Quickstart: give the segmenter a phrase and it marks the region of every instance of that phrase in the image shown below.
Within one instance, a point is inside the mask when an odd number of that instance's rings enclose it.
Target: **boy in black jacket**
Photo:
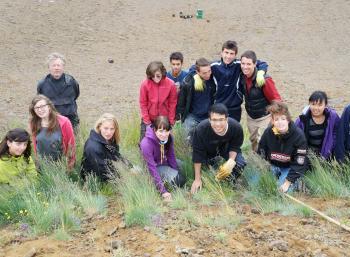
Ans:
[[[303,176],[308,166],[306,153],[307,149],[307,143],[303,132],[298,128],[294,124],[291,120],[291,116],[285,103],[277,102],[268,107],[268,111],[272,116],[272,125],[265,130],[258,147],[258,153],[265,159],[271,163],[271,169],[274,175],[278,177],[280,189],[283,192],[287,192],[293,183],[302,176]]]

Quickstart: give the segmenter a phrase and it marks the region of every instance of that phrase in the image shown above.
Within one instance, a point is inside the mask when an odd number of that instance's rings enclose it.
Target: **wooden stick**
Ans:
[[[349,227],[330,217],[320,211],[319,211],[311,206],[301,201],[286,193],[284,193],[284,197],[285,196],[291,200],[300,204],[309,209],[310,209],[328,221],[333,223],[339,226],[345,230],[349,232],[350,232],[350,227]]]

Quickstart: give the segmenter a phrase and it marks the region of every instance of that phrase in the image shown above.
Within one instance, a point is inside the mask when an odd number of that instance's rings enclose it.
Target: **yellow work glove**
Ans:
[[[203,91],[204,89],[204,83],[201,77],[197,74],[193,76],[194,80],[194,85],[195,91]]]
[[[272,127],[272,132],[273,130],[274,135],[279,135],[280,134],[277,128],[276,127]]]
[[[258,70],[257,73],[256,77],[256,81],[258,86],[261,87],[265,84],[265,80],[264,75],[265,75],[265,71],[261,70]]]
[[[217,173],[215,177],[217,181],[223,180],[229,176],[232,172],[233,168],[235,167],[236,163],[235,161],[229,158],[224,164],[220,166]]]

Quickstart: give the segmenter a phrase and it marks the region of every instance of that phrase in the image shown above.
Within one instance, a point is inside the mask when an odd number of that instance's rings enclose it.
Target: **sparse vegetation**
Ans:
[[[89,176],[84,184],[79,179],[80,160],[82,156],[83,146],[88,135],[89,130],[86,124],[81,125],[81,132],[77,138],[77,163],[74,171],[67,175],[65,163],[56,163],[40,160],[41,172],[37,184],[24,183],[20,190],[15,189],[4,186],[0,186],[0,224],[18,223],[29,227],[28,231],[35,234],[46,233],[53,233],[53,237],[59,240],[69,240],[71,231],[79,230],[82,218],[106,213],[107,197],[120,196],[120,203],[124,212],[124,221],[128,227],[133,225],[160,227],[164,222],[165,212],[176,211],[178,216],[177,220],[179,227],[206,226],[225,230],[213,236],[222,243],[226,242],[227,232],[234,230],[244,218],[236,213],[234,206],[239,205],[242,200],[251,204],[261,213],[278,212],[282,215],[296,215],[309,218],[312,214],[309,209],[297,205],[282,197],[278,190],[275,177],[270,173],[268,164],[255,154],[246,154],[248,164],[242,176],[238,190],[228,182],[217,182],[214,178],[214,171],[210,169],[203,172],[203,188],[196,194],[190,197],[187,189],[172,189],[173,201],[166,207],[163,202],[141,159],[138,148],[139,136],[138,116],[136,114],[125,122],[121,122],[122,140],[121,150],[125,156],[141,169],[131,170],[122,163],[116,164],[119,173],[118,177],[114,176],[110,183],[102,184],[93,176]],[[345,197],[349,196],[350,180],[350,172],[348,166],[340,166],[334,162],[328,163],[313,157],[312,161],[314,169],[305,178],[306,183],[313,195],[327,197]],[[181,126],[175,126],[174,131],[176,155],[182,162],[182,169],[187,178],[187,185],[191,185],[193,178],[193,167],[191,159],[191,151]],[[125,249],[113,252],[113,256],[129,256]],[[344,214],[329,210],[333,216],[342,218]],[[249,147],[246,139],[245,150],[249,152]]]

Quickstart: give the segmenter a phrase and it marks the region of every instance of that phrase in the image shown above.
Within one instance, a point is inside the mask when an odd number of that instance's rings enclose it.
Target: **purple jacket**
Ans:
[[[340,119],[338,115],[335,110],[328,107],[327,106],[324,112],[326,117],[327,125],[322,145],[320,152],[320,155],[326,159],[330,158],[334,151],[335,147],[337,128],[338,128]],[[308,138],[308,133],[306,133],[307,128],[306,127],[311,116],[311,112],[310,109],[306,109],[306,112],[299,116],[295,122],[296,126],[300,128],[304,131],[306,138]]]
[[[160,145],[159,140],[156,136],[151,126],[147,126],[145,136],[142,140],[140,144],[141,154],[142,152],[143,157],[147,164],[150,173],[158,190],[159,190],[161,194],[165,193],[167,191],[157,170],[157,166],[161,165],[165,165],[169,166],[174,169],[178,170],[176,161],[174,147],[173,138],[170,134],[168,141],[165,146],[164,160],[161,160],[161,149]]]

